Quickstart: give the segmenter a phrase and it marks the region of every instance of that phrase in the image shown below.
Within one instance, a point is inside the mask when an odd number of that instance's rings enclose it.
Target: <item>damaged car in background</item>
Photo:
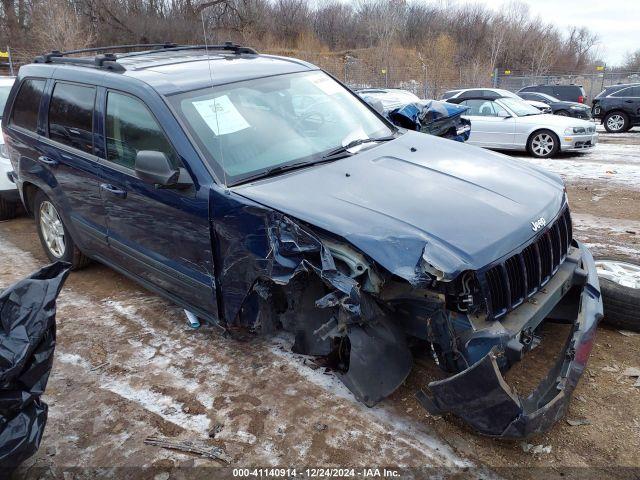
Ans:
[[[396,89],[383,89],[364,89],[356,91],[366,102],[396,126],[461,142],[468,141],[471,131],[471,121],[463,116],[469,107],[433,100],[421,100],[414,94],[408,91]]]
[[[294,352],[322,357],[358,400],[371,407],[397,389],[412,371],[414,351],[430,354],[448,377],[425,385],[416,395],[430,413],[454,413],[483,434],[501,437],[523,437],[546,430],[563,415],[589,355],[602,309],[598,280],[591,253],[572,236],[571,216],[563,183],[558,176],[499,154],[394,126],[341,83],[308,62],[259,54],[231,43],[208,48],[165,44],[147,51],[69,58],[55,51],[22,68],[8,101],[3,128],[22,201],[33,215],[47,256],[82,267],[92,258],[106,264],[239,338],[283,329],[292,334]],[[546,322],[566,323],[571,330],[553,368],[532,394],[522,399],[502,376],[540,342],[540,328]]]

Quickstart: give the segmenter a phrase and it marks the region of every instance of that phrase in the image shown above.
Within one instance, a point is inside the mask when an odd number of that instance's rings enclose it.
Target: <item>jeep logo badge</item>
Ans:
[[[531,222],[532,229],[535,233],[536,232],[545,226],[546,226],[546,220],[542,217],[538,218],[540,219]]]

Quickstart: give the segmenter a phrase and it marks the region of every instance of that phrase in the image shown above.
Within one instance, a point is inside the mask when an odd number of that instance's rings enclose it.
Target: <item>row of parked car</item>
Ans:
[[[474,88],[450,90],[444,93],[441,100],[467,108],[463,112],[457,111],[450,112],[453,120],[458,116],[469,120],[473,126],[469,134],[463,139],[474,145],[500,150],[525,150],[536,158],[549,158],[560,152],[572,151],[577,152],[588,150],[596,145],[599,136],[595,130],[594,118],[602,121],[606,130],[611,133],[620,133],[640,124],[640,84],[609,86],[594,99],[592,108],[585,104],[587,100],[583,87],[576,85],[542,85],[525,87],[516,93],[496,88]],[[430,100],[428,106],[412,93],[395,89],[365,89],[357,91],[366,100],[398,125],[407,127],[396,120],[407,111],[406,105],[414,105],[413,110],[434,109],[435,104]]]

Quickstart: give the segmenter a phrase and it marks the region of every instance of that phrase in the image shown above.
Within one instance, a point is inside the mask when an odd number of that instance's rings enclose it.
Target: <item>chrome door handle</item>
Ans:
[[[127,192],[112,185],[104,183],[100,185],[100,189],[110,194],[119,198],[126,198]]]
[[[53,166],[57,166],[59,163],[57,160],[49,158],[50,157],[44,156],[39,156],[38,159],[41,162],[47,165]]]

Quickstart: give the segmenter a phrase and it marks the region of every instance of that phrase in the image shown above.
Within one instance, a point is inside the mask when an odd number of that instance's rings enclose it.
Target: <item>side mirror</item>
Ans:
[[[505,119],[507,119],[512,118],[512,117],[508,112],[504,110],[500,110],[499,112],[498,110],[498,117]]]
[[[168,158],[165,153],[157,151],[143,150],[137,152],[135,163],[135,170],[138,177],[142,180],[151,183],[163,186],[175,185],[180,175],[179,170],[172,166]]]

